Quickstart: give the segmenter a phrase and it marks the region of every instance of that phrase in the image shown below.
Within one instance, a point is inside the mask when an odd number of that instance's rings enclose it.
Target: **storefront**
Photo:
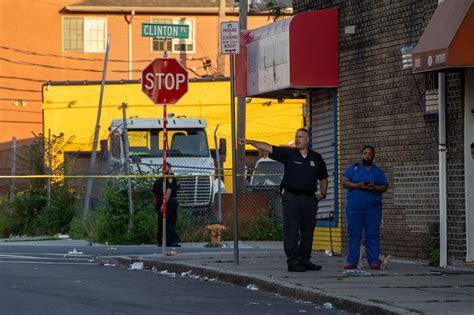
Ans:
[[[257,29],[241,33],[241,51],[236,60],[236,92],[238,96],[275,98],[280,100],[284,99],[305,97],[307,101],[308,127],[310,131],[312,149],[320,153],[325,159],[330,176],[327,199],[320,203],[314,249],[329,249],[341,253],[341,234],[339,208],[338,176],[339,172],[338,161],[339,148],[338,143],[338,103],[337,99],[338,75],[338,10],[330,9],[302,13]]]
[[[448,0],[446,1],[439,1],[438,6],[426,29],[418,42],[413,54],[413,73],[429,72],[438,74],[438,81],[439,117],[438,121],[439,137],[439,147],[440,227],[440,264],[445,267],[448,263],[448,244],[449,234],[448,227],[451,223],[448,213],[449,199],[453,197],[447,193],[446,178],[448,160],[446,132],[450,127],[446,122],[446,74],[453,70],[460,70],[464,75],[464,130],[458,136],[464,138],[464,161],[465,193],[466,261],[474,261],[474,45],[473,41],[474,35],[474,0]]]

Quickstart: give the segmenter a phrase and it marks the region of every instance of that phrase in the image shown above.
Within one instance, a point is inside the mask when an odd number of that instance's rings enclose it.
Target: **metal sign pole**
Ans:
[[[237,201],[237,194],[236,161],[236,147],[237,143],[236,138],[235,110],[234,80],[234,55],[230,53],[230,67],[231,97],[231,116],[232,156],[232,182],[233,188],[232,203],[234,218],[233,230],[234,238],[234,263],[238,265],[239,263],[238,233],[238,224]]]
[[[167,151],[167,121],[166,102],[163,105],[163,168],[162,166],[163,174],[163,190],[162,213],[163,211],[162,229],[163,233],[162,238],[162,246],[163,252],[162,250],[163,255],[166,255],[166,210],[167,206],[166,193],[167,188],[166,187],[167,182],[166,181],[166,175],[167,167],[166,163]]]

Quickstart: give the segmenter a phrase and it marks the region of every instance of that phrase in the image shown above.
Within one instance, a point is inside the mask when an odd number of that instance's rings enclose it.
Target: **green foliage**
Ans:
[[[102,206],[94,213],[89,216],[83,226],[87,233],[87,237],[96,242],[115,244],[147,244],[156,242],[156,216],[152,202],[150,190],[151,184],[140,181],[135,181],[134,192],[134,213],[131,218],[131,227],[130,232],[128,227],[130,219],[128,194],[123,181],[107,182],[102,195]],[[138,194],[139,198],[135,198]]]
[[[55,184],[52,186],[51,201],[51,205],[43,210],[44,215],[42,217],[44,225],[49,235],[60,233],[68,233],[70,223],[74,216],[76,210],[75,207],[77,199],[77,194],[73,191],[68,189],[67,185],[59,184]]]
[[[17,193],[13,201],[8,204],[8,211],[10,219],[10,228],[12,233],[18,235],[28,235],[32,236],[39,235],[53,235],[59,233],[65,233],[67,232],[75,211],[75,205],[77,198],[75,193],[71,191],[63,184],[52,185],[51,196],[51,205],[47,207],[47,191],[45,190],[32,187]]]
[[[282,240],[283,236],[282,227],[281,223],[273,216],[268,217],[268,211],[264,209],[261,209],[256,217],[251,220],[248,228],[242,236],[241,240],[266,241],[278,241]]]
[[[188,207],[184,207],[180,206],[178,210],[177,231],[180,236],[182,242],[202,242],[210,240],[210,235],[207,229],[207,218],[198,215],[193,213],[192,209]]]
[[[90,239],[90,236],[87,230],[79,218],[75,217],[71,220],[71,222],[69,228],[69,237],[72,239],[81,239],[79,240],[86,239]]]
[[[273,23],[274,22],[284,17],[285,15],[285,9],[278,3],[270,2],[267,4],[267,8],[269,12],[268,20],[273,19]]]
[[[427,225],[427,232],[423,236],[423,251],[429,256],[429,260],[428,265],[431,266],[439,266],[440,258],[440,243],[439,245],[440,239],[440,231],[439,222],[435,222]]]
[[[46,232],[44,229],[42,219],[43,221],[42,214],[46,205],[47,200],[46,195],[46,191],[32,188],[24,191],[16,195],[12,202],[8,205],[11,221],[11,233],[18,235],[38,235]]]
[[[43,178],[32,178],[29,183],[29,187],[18,189],[15,193],[13,200],[6,205],[6,210],[5,214],[8,219],[8,226],[13,234],[34,236],[36,235],[64,233],[68,231],[70,222],[74,215],[77,198],[76,194],[68,188],[63,181],[57,181],[52,183],[51,188],[51,203],[49,207],[47,204],[47,179]],[[18,162],[21,166],[32,171],[33,175],[47,175],[49,172],[45,163],[47,159],[47,150],[46,146],[48,141],[42,134],[36,136],[33,144],[28,147],[27,153],[18,156]],[[62,133],[60,135],[51,137],[51,153],[52,167],[51,171],[53,175],[57,175],[62,174],[64,166],[62,162],[64,150],[66,146],[73,142],[73,138],[65,139]]]

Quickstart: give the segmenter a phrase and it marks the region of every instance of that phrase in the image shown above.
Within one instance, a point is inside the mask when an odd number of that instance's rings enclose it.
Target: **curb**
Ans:
[[[328,302],[332,303],[337,309],[363,314],[375,315],[382,314],[386,315],[399,314],[413,314],[405,309],[388,305],[384,305],[368,302],[363,302],[357,299],[330,294],[321,290],[289,284],[280,280],[264,276],[254,275],[247,273],[225,270],[214,267],[200,265],[184,262],[166,262],[153,259],[147,259],[131,258],[127,256],[100,256],[95,258],[95,262],[100,263],[105,260],[113,262],[120,266],[127,267],[134,262],[143,262],[146,268],[156,267],[160,270],[167,270],[171,272],[179,273],[186,272],[192,269],[193,273],[203,277],[216,278],[220,281],[246,287],[249,284],[254,284],[262,291],[279,294],[291,298],[305,300],[322,305]]]

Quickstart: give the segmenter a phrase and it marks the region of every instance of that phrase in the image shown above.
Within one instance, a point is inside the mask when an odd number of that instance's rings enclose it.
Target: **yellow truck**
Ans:
[[[43,85],[43,110],[44,134],[58,135],[63,132],[65,139],[73,137],[73,142],[66,150],[70,152],[80,152],[91,153],[100,92],[100,82],[83,82],[49,82]],[[209,148],[213,154],[215,150],[214,132],[219,124],[216,136],[227,140],[227,147],[226,158],[223,164],[224,169],[230,169],[232,165],[231,142],[231,129],[230,86],[229,79],[194,79],[190,80],[188,93],[176,104],[167,107],[170,117],[185,119],[202,119],[206,121],[206,135]],[[246,137],[279,145],[292,143],[296,129],[304,125],[305,100],[299,99],[289,99],[281,100],[248,98],[246,104]],[[99,139],[109,139],[111,123],[122,119],[122,104],[127,103],[126,116],[130,121],[144,119],[158,119],[163,117],[163,106],[153,104],[141,90],[141,82],[135,81],[108,81],[104,90]],[[257,151],[251,147],[246,147],[246,164],[251,168],[259,158]],[[230,176],[224,176],[226,192],[232,192],[232,181]],[[223,175],[230,175],[228,171]]]

